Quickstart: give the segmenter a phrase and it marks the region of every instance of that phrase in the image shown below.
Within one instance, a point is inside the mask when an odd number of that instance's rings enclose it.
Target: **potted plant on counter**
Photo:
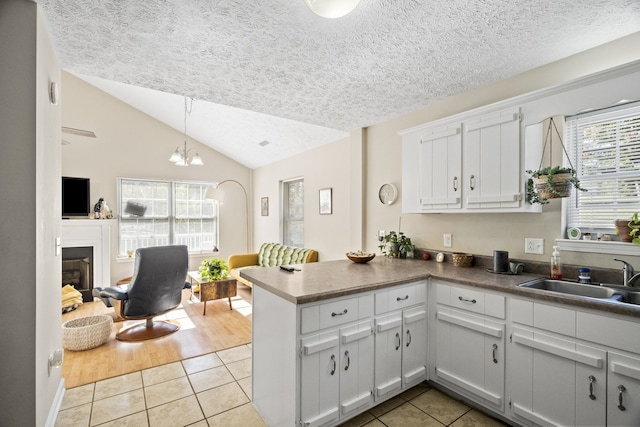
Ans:
[[[410,238],[406,236],[403,232],[396,233],[395,231],[391,231],[385,235],[379,247],[381,254],[387,257],[391,257],[406,258],[408,254],[414,252],[415,247],[412,243]]]

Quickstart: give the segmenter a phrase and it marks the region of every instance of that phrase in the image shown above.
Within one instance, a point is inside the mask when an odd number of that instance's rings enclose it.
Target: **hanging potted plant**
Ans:
[[[580,186],[580,181],[563,144],[562,139],[553,118],[550,118],[544,143],[541,162],[538,170],[527,170],[526,172],[531,175],[527,182],[526,201],[531,204],[537,203],[542,204],[547,204],[549,199],[569,197],[572,188],[582,191],[588,191]],[[570,166],[569,167],[559,166],[552,166],[542,167],[542,163],[544,158],[544,154],[548,141],[551,154],[553,140],[552,127],[560,140],[561,146]],[[549,162],[552,163],[552,159],[550,154]]]
[[[576,175],[576,171],[571,167],[554,166],[551,166],[536,170],[526,170],[531,175],[527,184],[527,201],[531,204],[535,203],[544,204],[548,203],[549,199],[568,197],[572,188],[582,191],[587,191],[580,186],[580,182]]]

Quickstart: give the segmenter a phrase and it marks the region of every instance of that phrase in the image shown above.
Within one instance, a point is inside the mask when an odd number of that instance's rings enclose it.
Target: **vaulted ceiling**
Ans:
[[[460,94],[609,42],[640,30],[640,0],[362,0],[352,13],[339,19],[324,19],[311,12],[302,0],[244,1],[240,0],[37,0],[42,7],[62,68],[183,132],[184,128],[184,96],[195,98],[187,129],[190,136],[253,169],[349,135],[349,131],[380,123],[456,94]],[[62,123],[66,126],[83,127],[78,123]]]

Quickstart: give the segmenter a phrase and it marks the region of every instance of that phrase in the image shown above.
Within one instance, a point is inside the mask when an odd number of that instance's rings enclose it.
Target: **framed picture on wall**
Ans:
[[[261,215],[264,216],[268,216],[269,214],[269,198],[267,197],[262,197],[261,200]]]
[[[332,188],[319,189],[319,212],[321,215],[332,214]]]

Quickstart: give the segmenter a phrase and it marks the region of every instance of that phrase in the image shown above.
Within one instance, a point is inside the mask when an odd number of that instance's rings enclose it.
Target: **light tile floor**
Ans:
[[[56,427],[91,427],[96,426],[141,427],[182,426],[205,427],[243,427],[266,426],[250,402],[251,390],[251,345],[244,345],[104,380],[67,390],[56,423]],[[504,424],[447,396],[425,384],[421,384],[392,399],[386,401],[344,424],[348,427],[444,426],[459,427],[486,426],[503,426]]]

